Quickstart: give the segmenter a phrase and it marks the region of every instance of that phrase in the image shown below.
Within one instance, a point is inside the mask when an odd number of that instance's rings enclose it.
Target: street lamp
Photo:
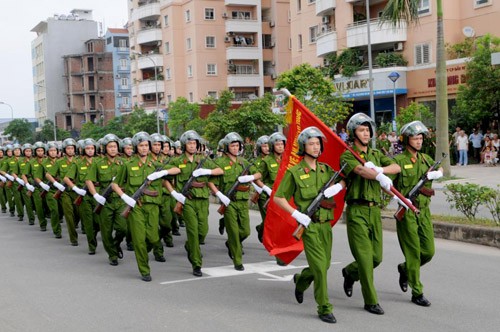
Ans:
[[[9,107],[11,110],[11,119],[13,120],[14,118],[13,113],[13,109],[11,105],[2,101],[0,101],[0,104],[9,106]]]
[[[157,132],[160,133],[159,114],[159,103],[158,86],[157,67],[155,61],[150,57],[148,57],[146,58],[152,62],[154,66],[155,86],[156,106],[156,112],[157,128]],[[132,53],[138,55],[143,56],[142,52],[132,51]]]
[[[101,111],[102,125],[103,126],[105,125],[104,120],[105,122],[105,117],[104,108],[102,103],[99,103],[99,104]]]
[[[54,142],[57,142],[57,127],[56,118],[56,114],[54,111],[54,124],[53,122],[54,128]],[[44,85],[37,83],[34,84],[34,85],[41,88],[47,89]],[[48,116],[48,109],[46,109],[46,112]]]
[[[398,72],[391,72],[388,76],[388,77],[393,83],[393,115],[392,119],[393,131],[396,131],[396,113],[397,109],[396,102],[396,81],[399,79],[400,75]]]

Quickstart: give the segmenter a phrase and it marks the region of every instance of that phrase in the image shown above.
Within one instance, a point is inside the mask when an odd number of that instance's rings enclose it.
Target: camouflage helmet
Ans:
[[[12,144],[7,144],[5,147],[5,151],[11,150],[11,152],[14,148]]]
[[[34,143],[33,146],[34,151],[35,151],[40,148],[42,148],[46,153],[47,148],[45,144],[43,142],[39,141],[38,141]]]
[[[46,147],[46,151],[51,150],[49,149],[54,148],[58,151],[59,151],[59,147],[57,143],[55,142],[49,142],[51,143],[47,143]]]
[[[258,154],[261,154],[262,152],[261,147],[263,146],[261,145],[268,144],[269,142],[269,136],[267,135],[263,135],[258,138],[256,142],[256,149]]]
[[[274,152],[274,144],[278,141],[283,141],[284,145],[286,145],[286,141],[287,141],[286,137],[281,133],[280,132],[276,132],[272,134],[271,134],[268,141],[270,152]]]
[[[150,142],[152,143],[159,142],[161,143],[161,147],[163,150],[163,146],[165,142],[165,141],[161,134],[158,133],[154,133],[150,135]]]
[[[242,152],[243,150],[243,140],[241,136],[238,133],[234,132],[229,132],[224,138],[224,152],[228,153],[229,151],[229,146],[231,143],[238,142],[239,144],[239,152]]]
[[[19,143],[18,145],[18,143],[14,143],[12,146],[12,150],[20,149],[21,151],[22,147]]]
[[[324,135],[317,127],[312,126],[304,129],[299,135],[297,140],[298,140],[299,149],[297,154],[300,156],[304,156],[305,154],[305,146],[307,142],[310,138],[315,138],[313,137],[319,138],[321,147],[320,151],[323,152],[324,147],[324,143],[323,142],[326,138]]]
[[[192,130],[188,130],[182,134],[179,140],[181,145],[182,150],[185,151],[186,143],[189,141],[196,141],[196,147],[198,151],[201,145],[201,138],[199,134],[196,131]]]
[[[94,139],[90,138],[88,138],[82,141],[84,142],[81,143],[81,147],[83,151],[82,152],[83,156],[85,153],[85,149],[86,147],[91,145],[94,146],[95,151],[94,152],[95,155],[97,152],[98,147],[97,143]]]
[[[120,142],[120,150],[123,154],[125,146],[129,146],[133,147],[133,145],[132,138],[128,137],[124,137]]]
[[[79,154],[82,152],[80,151],[84,149],[83,143],[84,145],[84,139],[79,139],[77,142],[77,149]]]
[[[349,137],[355,138],[355,130],[361,125],[365,125],[369,127],[370,133],[370,137],[373,138],[376,130],[376,126],[375,121],[365,114],[363,113],[355,113],[349,120],[347,124],[347,129]]]
[[[62,145],[63,150],[64,150],[69,146],[74,146],[76,153],[77,143],[73,138],[67,138],[63,140]]]
[[[132,140],[134,148],[135,148],[142,142],[147,141],[149,144],[150,147],[151,143],[151,139],[149,134],[143,131],[137,133],[133,136]]]
[[[33,150],[33,146],[29,143],[24,143],[26,144],[23,144],[21,148],[23,154],[24,156],[24,152],[26,149],[30,149]]]
[[[176,140],[173,144],[173,147],[177,149],[177,148],[181,148],[181,145],[180,140]]]
[[[163,140],[164,138],[164,143],[168,144],[169,145],[169,149],[171,149],[173,146],[173,142],[170,138],[165,135],[162,135]]]
[[[217,148],[217,151],[222,152],[224,152],[225,140],[225,138],[223,138],[219,140]]]
[[[105,135],[102,139],[101,143],[104,148],[110,143],[112,142],[116,142],[117,144],[117,146],[120,142],[120,140],[118,136],[110,133],[110,134]]]
[[[409,138],[409,137],[414,136],[421,134],[422,134],[424,139],[429,133],[428,129],[422,122],[417,120],[418,121],[413,121],[403,126],[400,131],[400,134],[403,138],[403,144],[408,144]]]

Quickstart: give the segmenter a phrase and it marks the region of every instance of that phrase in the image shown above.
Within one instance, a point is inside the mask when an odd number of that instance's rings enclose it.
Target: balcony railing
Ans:
[[[379,19],[372,19],[370,22],[370,27],[371,43],[376,44],[393,43],[407,40],[407,24],[404,22],[400,22],[396,27],[391,24],[393,23],[385,22],[382,23]],[[354,47],[365,46],[368,44],[367,35],[367,24],[366,20],[352,23],[347,26],[347,47],[351,48]]]

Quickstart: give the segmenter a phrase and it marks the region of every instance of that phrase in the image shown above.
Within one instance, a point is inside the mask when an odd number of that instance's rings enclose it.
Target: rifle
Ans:
[[[64,191],[62,191],[58,189],[56,192],[55,194],[54,192],[53,198],[57,200],[60,198],[63,192]],[[65,189],[67,189],[67,185],[64,183],[63,185]]]
[[[40,194],[39,194],[42,199],[44,199],[46,197],[47,191],[44,190],[40,185],[40,184],[35,181],[34,181],[37,186],[41,189],[40,192]]]
[[[226,195],[232,202],[235,198],[235,195],[238,187],[241,183],[237,179],[228,191]],[[222,202],[221,204],[217,211],[220,215],[224,215],[226,209],[226,205]],[[251,166],[253,166],[254,162],[251,162],[242,172],[238,177],[242,176],[247,175]]]
[[[151,181],[146,178],[142,184],[135,192],[132,196],[132,200],[133,199],[137,202],[141,197],[144,193],[145,189],[150,185],[152,181]],[[121,214],[123,218],[127,219],[132,209],[128,204]],[[156,168],[154,172],[162,171],[163,167],[164,166],[159,166],[161,167]]]
[[[347,164],[343,163],[340,168],[323,186],[316,197],[309,205],[306,210],[305,214],[311,218],[316,212],[319,208],[324,198],[324,194],[325,190],[329,188],[333,184],[334,184],[336,180],[343,170]],[[305,228],[301,223],[298,226],[292,235],[298,242],[301,238]]]
[[[191,189],[193,181],[195,180],[195,178],[192,173],[190,177],[188,180],[184,185],[181,191],[182,194],[186,197],[190,199],[192,198],[192,196],[189,191]],[[183,208],[183,204],[179,202],[177,202],[173,210],[177,215],[182,216]],[[203,164],[206,160],[208,158],[203,158],[205,159],[201,159],[196,167],[193,171],[201,168]]]
[[[444,158],[446,158],[447,154],[443,152],[441,160],[437,161],[429,168],[427,172],[422,175],[420,179],[417,183],[410,191],[405,197],[414,204],[415,204],[417,198],[425,184],[429,181],[427,177],[428,172],[436,170],[442,162]],[[401,221],[406,211],[406,207],[399,205],[394,217],[397,221]]]
[[[76,206],[80,206],[82,204],[84,196],[78,195],[78,196],[73,202],[74,205]],[[82,189],[86,191],[88,191],[88,187],[86,184]]]
[[[102,196],[107,200],[107,199],[111,194],[113,192],[112,185],[113,180],[114,182],[115,177],[113,177],[110,183],[105,189],[101,195]],[[101,212],[104,205],[102,205],[98,203],[92,212],[99,215]]]

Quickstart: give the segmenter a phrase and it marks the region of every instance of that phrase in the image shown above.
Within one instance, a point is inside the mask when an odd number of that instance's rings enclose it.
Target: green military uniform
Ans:
[[[172,199],[168,190],[164,187],[162,187],[162,199],[161,203],[159,207],[159,231],[160,243],[159,241],[160,248],[154,248],[159,254],[163,255],[163,248],[161,242],[162,238],[167,246],[173,246],[172,229],[172,216],[173,212],[171,206],[171,201]],[[168,157],[164,156],[159,156],[155,161],[155,166],[158,167],[168,162]]]
[[[187,240],[184,246],[188,252],[188,257],[193,268],[202,267],[202,259],[200,243],[204,243],[205,238],[208,232],[208,223],[209,191],[207,185],[209,176],[201,176],[194,179],[200,187],[193,187],[189,190],[190,198],[188,196],[183,207],[182,218],[186,224]],[[168,165],[179,168],[181,172],[176,176],[175,185],[175,190],[181,194],[184,185],[190,178],[194,170],[198,165],[202,158],[201,156],[194,156],[193,161],[189,161],[187,154],[183,154],[178,157],[172,158]],[[213,169],[217,168],[214,162],[208,159],[204,161],[203,169]]]
[[[384,153],[386,155],[388,155],[391,147],[391,142],[387,139],[383,140],[379,139],[377,139],[376,144],[377,149]]]
[[[373,270],[381,263],[383,246],[380,208],[381,198],[381,188],[378,181],[365,179],[352,171],[356,166],[361,165],[351,152],[347,151],[341,155],[341,162],[347,163],[344,172],[346,176],[347,190],[345,198],[347,205],[346,213],[347,225],[347,231],[350,249],[355,261],[348,265],[345,269],[350,278],[355,281],[360,281],[365,305],[372,305],[379,304],[373,281]],[[377,166],[384,167],[394,163],[391,159],[378,150],[368,147],[366,154],[353,145],[353,150],[357,152],[366,162],[371,161]]]
[[[5,191],[6,201],[8,205],[11,217],[15,217],[15,204],[13,190],[13,185],[12,181],[7,180],[5,186],[4,185]],[[14,157],[8,157],[4,158],[2,163],[1,170],[7,173],[9,168],[10,163]]]
[[[250,234],[250,225],[248,201],[249,197],[250,183],[241,183],[238,187],[230,204],[226,207],[224,215],[224,222],[228,238],[227,245],[230,251],[233,261],[235,267],[242,265],[242,243]],[[214,181],[217,185],[220,191],[226,195],[243,171],[250,164],[244,158],[237,158],[236,162],[232,161],[229,156],[223,156],[215,161],[216,165],[224,171],[223,175],[216,178],[214,176]],[[257,173],[256,167],[250,167],[249,174]]]
[[[317,305],[317,311],[319,315],[323,315],[331,313],[333,309],[333,305],[329,302],[327,280],[327,272],[330,266],[332,245],[332,232],[330,222],[334,217],[333,210],[320,207],[313,217],[311,222],[304,232],[302,237],[307,261],[309,266],[302,270],[296,281],[296,289],[301,292],[304,292],[314,280],[314,294]],[[299,212],[305,213],[307,208],[317,195],[321,189],[330,179],[335,173],[328,165],[317,162],[316,170],[311,169],[304,159],[300,163],[287,170],[276,192],[275,196],[284,198],[290,200],[292,196]]]
[[[57,238],[61,238],[61,226],[59,221],[60,217],[59,210],[59,205],[58,201],[53,197],[57,190],[52,184],[50,189],[46,196],[46,201],[50,211],[51,226],[54,234]],[[49,157],[43,161],[44,172],[49,173],[52,177],[56,178],[57,170],[57,159],[52,159]]]
[[[7,209],[7,199],[5,189],[5,183],[7,182],[0,182],[0,204],[2,212],[2,213],[6,213]],[[2,156],[0,159],[0,169],[1,169],[3,164],[6,159],[6,157]]]
[[[78,222],[79,218],[78,210],[74,206],[73,201],[79,196],[69,188],[65,188],[67,189],[61,194],[60,201],[66,223],[70,241],[73,245],[78,244],[78,235],[76,231],[76,226]],[[66,175],[72,165],[76,161],[74,157],[71,161],[68,157],[63,157],[56,162],[57,171],[56,176],[61,179],[60,183],[63,184],[62,180]]]
[[[419,296],[423,294],[423,286],[420,280],[420,267],[429,262],[432,258],[435,252],[434,241],[434,234],[430,211],[430,197],[420,193],[416,199],[415,205],[420,211],[419,216],[409,210],[405,213],[402,221],[396,222],[398,238],[400,245],[406,261],[402,266],[408,277],[408,283],[412,289],[412,296]],[[418,153],[415,159],[407,149],[403,153],[395,157],[394,160],[401,168],[401,172],[396,177],[394,183],[395,187],[400,191],[402,195],[406,196],[415,185],[434,163],[431,157],[422,153]],[[432,192],[432,182],[428,181],[424,186]]]
[[[276,157],[274,153],[272,153],[263,158],[258,167],[258,170],[261,174],[261,180],[264,184],[270,188],[273,188],[274,182],[276,178],[279,168],[281,161],[281,157]],[[264,190],[260,195],[258,203],[259,209],[262,219],[262,223],[257,226],[257,231],[263,233],[264,229],[264,223],[266,216],[266,210],[264,206],[269,197]]]
[[[93,159],[91,158],[82,157],[75,161],[70,167],[66,175],[78,188],[87,190],[87,194],[83,197],[80,205],[74,207],[78,210],[82,223],[82,229],[85,229],[85,233],[87,238],[88,248],[90,254],[95,253],[97,245],[97,234],[99,230],[99,215],[92,213],[97,203],[88,193],[88,189],[86,188],[85,181],[87,179],[87,175],[93,163]]]
[[[148,262],[148,252],[153,248],[158,248],[158,243],[161,245],[158,232],[159,226],[159,206],[162,201],[162,179],[152,181],[129,215],[132,239],[138,268],[142,276],[150,275],[150,268]],[[147,179],[147,176],[155,172],[156,166],[151,156],[147,157],[143,164],[139,156],[134,156],[131,160],[120,168],[116,177],[113,182],[121,186],[125,186],[124,192],[131,197]],[[165,169],[171,168],[165,165]],[[156,251],[155,256],[160,255]]]
[[[104,248],[108,254],[109,262],[116,261],[118,257],[118,248],[126,234],[127,230],[127,221],[120,215],[126,205],[114,191],[106,198],[106,202],[102,209],[98,219],[101,236]],[[111,184],[112,180],[123,166],[123,162],[117,157],[113,160],[105,156],[105,157],[94,159],[87,171],[85,178],[93,183],[97,192],[102,193]],[[115,233],[113,239],[113,230]]]
[[[24,207],[21,192],[17,190],[18,186],[17,182],[13,181],[10,188],[12,196],[15,206],[19,220],[22,220],[24,216]],[[16,173],[16,175],[20,174],[18,162],[22,158],[13,156],[6,164],[5,172],[11,175]]]
[[[35,215],[34,213],[32,195],[28,195],[28,191],[24,186],[20,193],[21,195],[21,199],[24,204],[26,208],[26,212],[28,219],[30,225],[34,225]],[[26,170],[30,168],[30,158],[25,157],[21,157],[18,162],[18,173],[15,173],[20,177],[22,175],[26,175],[31,184],[32,181],[27,174]]]
[[[24,169],[23,173],[28,179],[31,185],[35,186],[35,189],[31,196],[32,196],[36,214],[38,218],[41,231],[46,231],[47,221],[45,217],[45,212],[43,206],[43,199],[40,195],[44,190],[39,187],[35,180],[36,179],[43,182],[45,179],[45,173],[43,165],[44,158],[40,160],[36,157],[31,159]]]

